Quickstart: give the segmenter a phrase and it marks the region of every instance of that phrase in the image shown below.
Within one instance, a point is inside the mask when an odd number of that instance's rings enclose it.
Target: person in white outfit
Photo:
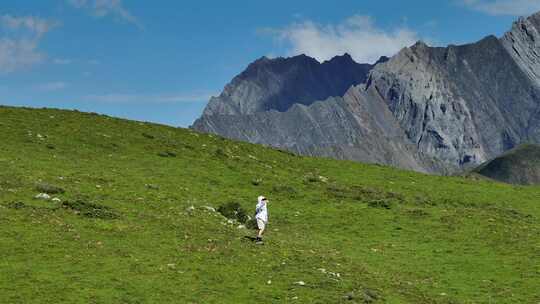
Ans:
[[[256,206],[255,218],[256,218],[258,228],[258,232],[256,240],[258,243],[262,243],[262,237],[268,222],[268,211],[267,207],[268,201],[264,196],[259,196],[258,198],[258,202]]]

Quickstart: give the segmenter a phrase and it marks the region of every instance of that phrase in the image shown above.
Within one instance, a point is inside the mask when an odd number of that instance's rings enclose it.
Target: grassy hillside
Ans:
[[[0,303],[540,303],[540,188],[515,186],[454,177],[429,176],[380,166],[295,156],[285,152],[197,133],[193,131],[70,111],[0,108]],[[238,227],[207,207],[216,208],[227,202],[238,202],[251,214],[259,194],[269,197],[270,224],[265,246],[254,245],[246,236],[254,236],[254,231]],[[33,198],[41,192],[61,192],[50,196],[61,200],[42,200]]]
[[[531,144],[524,144],[484,164],[475,170],[473,171],[479,174],[505,183],[527,185],[536,185],[540,184],[540,146]]]

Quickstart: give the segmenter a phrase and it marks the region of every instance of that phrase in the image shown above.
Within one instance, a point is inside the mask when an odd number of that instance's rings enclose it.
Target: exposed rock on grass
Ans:
[[[48,200],[52,197],[46,193],[41,193],[37,194],[34,198],[36,199],[43,200]]]
[[[363,303],[367,304],[376,302],[380,297],[376,291],[369,289],[364,289],[363,292],[362,297]]]
[[[159,190],[159,186],[152,184],[145,184],[145,186],[147,189],[154,190]]]
[[[208,211],[212,212],[216,212],[216,209],[214,207],[208,206],[204,206],[202,207]]]

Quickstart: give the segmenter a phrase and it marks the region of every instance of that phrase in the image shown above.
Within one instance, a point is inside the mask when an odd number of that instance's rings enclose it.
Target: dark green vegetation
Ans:
[[[503,155],[492,160],[474,170],[474,172],[492,179],[511,184],[530,185],[536,185],[540,184],[540,146],[531,144],[524,144],[508,152]]]
[[[529,303],[540,303],[540,223],[540,188],[516,186],[454,177],[429,176],[380,166],[294,156],[289,153],[185,130],[77,112],[0,108],[0,303]],[[269,197],[270,222],[265,246],[256,246],[247,237],[255,234],[222,216],[216,208],[235,201],[251,216],[259,194]],[[56,189],[49,200],[33,198],[44,189],[43,184]]]

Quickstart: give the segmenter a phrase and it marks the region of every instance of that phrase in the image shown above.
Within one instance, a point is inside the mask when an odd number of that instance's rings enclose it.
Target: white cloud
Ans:
[[[495,16],[500,15],[520,16],[524,16],[540,11],[540,0],[463,0],[463,3],[467,6],[475,10]]]
[[[122,20],[135,25],[141,29],[144,28],[138,19],[129,11],[124,7],[121,0],[67,0],[69,4],[76,8],[89,10],[95,16],[99,18],[110,16],[116,17]]]
[[[86,95],[83,99],[89,102],[110,103],[133,104],[149,103],[164,104],[178,103],[199,102],[207,102],[213,94],[142,94],[120,93],[108,93],[108,94]]]
[[[279,41],[285,42],[290,45],[289,55],[305,54],[315,58],[320,61],[327,60],[344,53],[348,53],[358,62],[374,62],[382,56],[390,56],[398,52],[402,48],[413,44],[419,39],[418,34],[406,27],[400,27],[387,31],[377,28],[372,17],[360,15],[355,15],[338,24],[321,25],[309,20],[293,24],[283,29],[266,29],[262,32],[270,33],[276,36]]]
[[[43,91],[57,91],[65,89],[68,85],[66,82],[59,81],[57,82],[52,82],[41,84],[34,87],[37,89]]]
[[[1,32],[0,41],[0,73],[7,73],[31,66],[42,61],[45,55],[39,51],[39,44],[43,36],[53,28],[58,25],[58,23],[36,17],[29,16],[21,17],[16,17],[9,15],[2,15],[0,18],[0,28]]]

